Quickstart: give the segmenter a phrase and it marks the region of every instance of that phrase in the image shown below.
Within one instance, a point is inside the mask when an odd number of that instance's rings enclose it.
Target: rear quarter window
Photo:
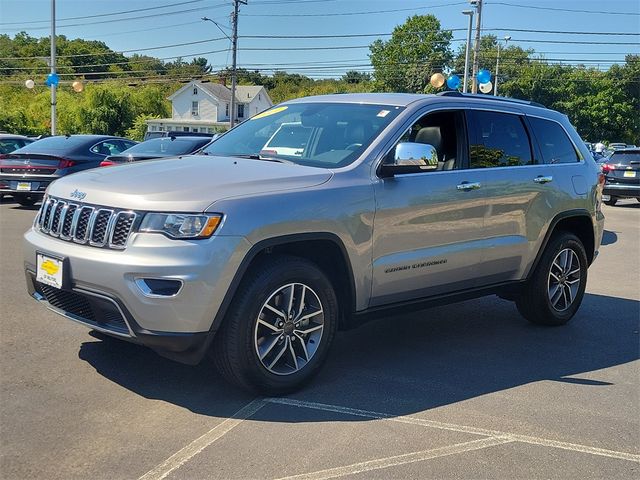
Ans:
[[[578,153],[573,144],[560,124],[553,121],[533,117],[529,117],[529,121],[541,152],[542,160],[547,164],[574,163],[580,160]]]

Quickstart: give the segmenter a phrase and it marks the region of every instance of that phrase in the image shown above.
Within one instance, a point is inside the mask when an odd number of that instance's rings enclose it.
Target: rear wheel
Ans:
[[[331,283],[316,265],[302,258],[283,256],[276,256],[261,263],[253,269],[240,286],[220,331],[216,335],[212,352],[218,369],[226,379],[242,388],[263,394],[280,395],[300,388],[316,374],[325,360],[337,328],[338,308],[337,299]]]
[[[610,195],[608,200],[606,200],[603,202],[607,205],[611,206],[615,206],[617,202],[619,199],[618,197],[611,195]]]
[[[556,326],[565,324],[573,317],[581,304],[586,286],[587,276],[587,259],[584,247],[579,238],[569,232],[559,232],[552,237],[523,293],[516,301],[517,308],[522,315],[533,323]]]
[[[38,198],[28,195],[24,195],[16,196],[14,195],[15,200],[22,206],[33,206],[38,200]]]

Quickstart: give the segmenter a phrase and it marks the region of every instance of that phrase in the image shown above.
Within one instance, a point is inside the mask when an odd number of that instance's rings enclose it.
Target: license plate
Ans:
[[[55,258],[42,254],[37,253],[37,259],[36,280],[45,284],[59,289],[63,287],[63,274],[64,262],[60,259]]]
[[[31,183],[29,182],[18,182],[16,190],[19,191],[30,191],[31,189]]]
[[[634,171],[625,171],[623,176],[626,177],[635,178],[636,174],[636,172]]]

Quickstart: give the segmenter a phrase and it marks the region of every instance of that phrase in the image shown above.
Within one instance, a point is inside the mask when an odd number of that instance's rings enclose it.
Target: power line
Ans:
[[[539,10],[554,11],[575,13],[588,14],[613,15],[623,15],[625,16],[630,15],[639,16],[640,13],[634,12],[623,12],[603,11],[585,10],[569,9],[550,7],[546,7],[531,5],[523,5],[513,4],[505,2],[490,2],[489,5],[499,5],[511,7],[534,9]]]
[[[330,12],[310,14],[295,14],[289,13],[267,14],[244,14],[244,16],[265,17],[317,17],[340,16],[351,16],[362,15],[379,14],[423,10],[433,8],[462,5],[467,5],[467,2],[454,2],[424,7],[420,7],[372,11],[346,12],[342,12],[330,13]]]
[[[135,13],[144,11],[155,10],[188,4],[200,2],[204,0],[190,0],[169,4],[156,6],[125,11],[92,15],[62,18],[56,19],[59,21],[64,21],[86,19],[110,16],[121,15],[131,13]],[[37,20],[24,22],[25,24],[42,23],[50,23],[49,19],[45,20]],[[0,22],[0,25],[12,25],[16,22]]]
[[[63,25],[57,25],[56,28],[63,28],[111,23],[116,22],[123,22],[127,21],[152,18],[159,17],[163,17],[171,15],[179,15],[189,13],[217,8],[226,7],[226,4],[213,5],[215,6],[199,7],[177,11],[160,13],[147,15],[123,18],[117,19],[105,20],[94,22],[88,22]],[[27,30],[48,30],[50,27],[31,27]],[[4,31],[20,31],[25,29],[21,27],[19,28],[4,29]]]

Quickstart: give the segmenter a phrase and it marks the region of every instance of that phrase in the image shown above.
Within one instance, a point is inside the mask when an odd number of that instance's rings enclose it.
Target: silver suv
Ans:
[[[165,356],[187,363],[198,363],[210,352],[223,376],[243,388],[279,395],[299,387],[316,373],[325,360],[336,331],[403,307],[417,308],[493,294],[515,301],[522,315],[536,324],[562,325],[572,318],[582,302],[589,266],[597,255],[603,230],[602,175],[566,116],[533,103],[500,98],[449,93],[442,95],[384,94],[335,95],[304,98],[284,103],[254,117],[218,138],[199,155],[88,171],[59,179],[50,186],[33,228],[25,234],[25,266],[29,293],[54,311],[103,333],[148,346]],[[304,142],[291,138],[295,151],[267,148],[277,131],[298,135],[304,130]]]

